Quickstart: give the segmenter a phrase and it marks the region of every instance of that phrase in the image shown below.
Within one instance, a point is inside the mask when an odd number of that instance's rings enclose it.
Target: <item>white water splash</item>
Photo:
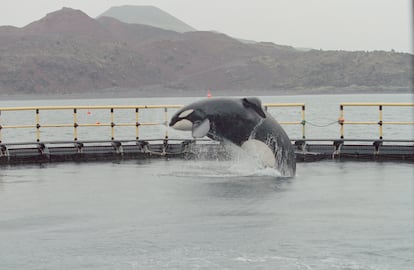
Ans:
[[[273,177],[271,178],[281,177],[281,173],[275,168],[267,165],[263,161],[260,154],[255,155],[248,151],[246,151],[240,147],[229,142],[224,143],[226,155],[225,157],[217,157],[212,159],[201,155],[194,160],[169,160],[168,163],[163,165],[163,169],[160,175],[171,175],[179,177],[207,177],[211,178],[236,177]]]
[[[277,177],[281,176],[279,171],[273,167],[267,166],[266,162],[263,161],[260,153],[256,154],[252,153],[250,147],[248,151],[233,144],[229,143],[226,145],[226,149],[230,156],[233,164],[229,169],[229,170],[242,176],[268,176]]]
[[[257,128],[260,126],[261,126],[265,119],[263,118],[260,119],[260,120],[253,129],[249,137],[249,139],[254,139],[256,135]]]
[[[263,177],[280,177],[281,175],[275,168],[263,167],[256,163],[238,160],[189,160],[183,161],[171,160],[167,162],[172,166],[164,166],[164,170],[156,174],[161,175],[167,175],[179,177],[199,177],[218,178]]]
[[[314,268],[301,260],[302,259],[289,257],[275,256],[241,256],[243,257],[238,257],[233,259],[234,261],[251,264],[255,264],[272,263],[276,262],[279,264],[278,269],[299,269],[310,270]]]

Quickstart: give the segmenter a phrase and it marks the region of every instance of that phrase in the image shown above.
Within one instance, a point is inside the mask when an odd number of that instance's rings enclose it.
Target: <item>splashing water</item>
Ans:
[[[251,151],[247,151],[233,144],[229,143],[225,145],[230,157],[230,161],[232,164],[228,169],[229,171],[239,175],[240,176],[268,176],[277,177],[281,176],[279,171],[273,167],[266,166],[264,162],[260,153],[252,153]]]
[[[259,122],[257,124],[253,129],[249,137],[249,139],[254,139],[256,136],[256,132],[259,126],[262,125],[263,121],[264,123],[264,118],[261,118]]]
[[[228,142],[224,143],[225,153],[225,157],[221,156],[222,152],[218,153],[213,153],[213,156],[205,156],[203,152],[197,156],[195,160],[169,160],[166,164],[162,164],[161,175],[171,175],[179,177],[198,177],[221,178],[225,177],[229,178],[236,177],[249,177],[253,176],[270,177],[280,177],[281,175],[279,171],[272,167],[265,167],[259,156],[250,154],[238,146]]]
[[[257,129],[261,126],[265,119],[263,117],[256,125],[253,129],[249,137],[249,140],[241,147],[246,150],[247,154],[252,156],[252,158],[260,163],[262,167],[266,168],[270,167],[272,168],[276,167],[280,170],[278,176],[280,176],[288,171],[290,166],[287,161],[288,155],[283,149],[279,149],[279,140],[272,134],[268,134],[267,137],[266,142],[261,145],[260,141],[255,140],[256,136]]]

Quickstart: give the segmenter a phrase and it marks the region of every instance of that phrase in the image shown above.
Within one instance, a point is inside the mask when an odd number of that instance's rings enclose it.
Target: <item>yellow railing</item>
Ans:
[[[306,129],[305,110],[305,104],[303,103],[267,103],[265,104],[264,105],[265,109],[268,110],[268,108],[281,107],[297,107],[301,108],[301,121],[282,122],[278,122],[282,125],[301,125],[302,127],[302,138],[305,139],[306,137]]]
[[[182,105],[126,105],[128,106],[119,105],[117,106],[50,106],[28,107],[0,107],[0,144],[2,141],[2,130],[7,129],[35,129],[36,142],[40,142],[41,138],[41,130],[47,128],[73,128],[73,140],[78,141],[78,129],[82,127],[110,127],[111,131],[111,140],[115,140],[115,127],[135,127],[135,139],[138,140],[140,136],[139,126],[165,126],[165,132],[164,137],[168,139],[168,122],[169,120],[168,109],[178,109],[182,107]],[[2,125],[2,112],[16,112],[18,111],[31,111],[35,113],[35,123],[26,125]],[[98,110],[108,110],[110,114],[110,120],[106,123],[79,123],[78,116],[78,111],[85,110],[89,111]],[[73,123],[69,123],[61,124],[62,123],[47,124],[41,121],[42,117],[42,111],[67,111],[72,113]],[[290,122],[279,122],[283,125],[293,125],[295,124],[302,125],[302,137],[305,138],[305,104],[301,103],[278,104],[274,103],[267,104],[264,104],[266,110],[272,107],[300,107],[302,111],[301,113],[302,121]],[[159,109],[164,110],[164,119],[160,122],[140,122],[140,112],[145,109],[146,110]],[[135,115],[135,121],[127,123],[115,123],[114,112],[121,110],[132,110]]]
[[[342,140],[344,137],[344,125],[378,125],[379,131],[379,139],[383,139],[383,125],[414,125],[414,122],[410,121],[384,121],[383,116],[383,107],[414,107],[414,103],[340,103],[340,116],[338,122],[340,125],[340,135]],[[344,107],[378,107],[378,121],[346,121],[344,114]]]
[[[180,105],[138,105],[134,106],[52,106],[30,107],[12,107],[0,108],[0,118],[1,116],[1,112],[12,111],[35,111],[35,124],[31,125],[1,125],[0,121],[0,142],[2,142],[2,129],[17,129],[21,128],[25,129],[36,128],[36,141],[40,142],[40,128],[62,128],[73,127],[73,137],[74,141],[78,141],[78,128],[83,127],[111,127],[111,139],[115,140],[115,127],[135,127],[135,133],[137,141],[139,138],[139,126],[147,126],[162,125],[168,127],[168,109],[177,109],[183,107]],[[88,110],[88,112],[92,110],[109,110],[110,116],[110,123],[93,123],[95,124],[78,123],[78,110]],[[73,123],[67,124],[41,124],[41,111],[64,111],[64,110],[73,112]],[[140,109],[164,109],[164,121],[160,122],[140,122],[139,119]],[[135,114],[135,122],[129,123],[115,123],[114,118],[114,110],[133,110]],[[168,128],[165,128],[165,138],[168,138]]]

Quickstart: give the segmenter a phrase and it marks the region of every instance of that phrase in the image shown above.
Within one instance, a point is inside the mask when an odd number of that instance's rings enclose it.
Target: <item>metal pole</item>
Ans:
[[[115,125],[114,120],[114,109],[112,108],[110,109],[110,113],[111,129],[111,140],[114,140],[115,135],[115,131],[114,129]]]
[[[40,142],[40,120],[39,109],[36,109],[36,141],[39,142]]]
[[[77,120],[77,110],[75,107],[73,110],[74,115],[73,113],[74,125],[73,123],[74,131],[74,141],[77,141],[78,137],[77,129],[78,125]]]
[[[302,105],[302,114],[301,112],[302,120],[302,138],[304,139],[306,138],[305,131],[306,120],[305,119],[305,105]]]
[[[0,144],[2,141],[2,131],[1,120],[0,123]],[[1,119],[1,109],[0,111],[0,121]]]
[[[382,105],[380,105],[379,108],[379,123],[378,121],[379,129],[379,135],[380,135],[379,139],[383,139],[383,120]]]
[[[343,139],[344,137],[344,111],[343,113],[344,106],[342,105],[340,105],[340,117],[338,123],[339,121],[340,127],[340,138]]]
[[[135,111],[136,128],[136,140],[139,140],[139,125],[140,127],[139,120],[139,108],[136,108]]]
[[[167,140],[168,136],[168,110],[166,106],[164,109],[164,113],[165,119],[164,117],[165,133],[165,137]]]

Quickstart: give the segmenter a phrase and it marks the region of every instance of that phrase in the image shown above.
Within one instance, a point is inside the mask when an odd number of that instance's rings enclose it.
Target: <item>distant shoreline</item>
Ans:
[[[8,94],[0,94],[0,100],[41,100],[64,99],[99,99],[122,98],[141,98],[178,97],[206,97],[209,91],[213,97],[216,96],[220,97],[229,96],[290,96],[313,95],[344,95],[367,94],[414,94],[413,89],[406,88],[394,89],[387,88],[381,89],[362,89],[358,88],[348,89],[334,89],[330,88],[316,89],[273,90],[216,90],[197,90],[191,91],[187,90],[167,89],[163,88],[151,89],[130,89],[113,88],[109,89],[104,89],[99,91],[95,90],[93,92],[83,93],[67,93],[59,94],[55,93],[51,94],[22,94],[18,95]]]

